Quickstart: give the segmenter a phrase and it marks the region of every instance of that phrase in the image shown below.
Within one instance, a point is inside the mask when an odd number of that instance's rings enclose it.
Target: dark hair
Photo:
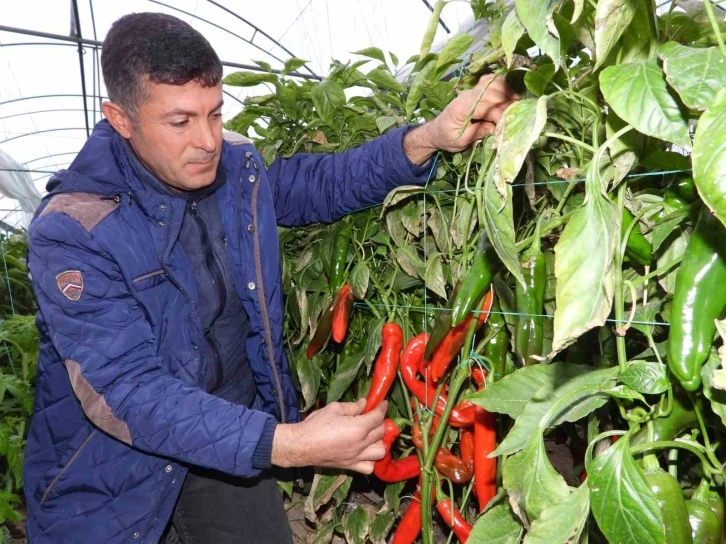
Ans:
[[[207,40],[188,24],[175,17],[160,13],[136,13],[123,16],[114,22],[103,43],[101,59],[103,75],[110,100],[118,104],[132,116],[136,115],[137,109],[147,98],[145,82],[182,85],[194,80],[207,87],[216,86],[222,78],[222,64],[216,53]]]

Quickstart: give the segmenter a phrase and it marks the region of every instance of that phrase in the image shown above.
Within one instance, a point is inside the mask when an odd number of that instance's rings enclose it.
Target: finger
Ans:
[[[371,411],[366,414],[360,415],[356,418],[366,427],[370,430],[382,425],[387,411],[388,402],[384,400],[381,404]]]
[[[367,446],[356,458],[364,461],[376,461],[380,460],[384,458],[386,454],[386,448],[381,439],[375,443]]]
[[[510,104],[509,102],[506,103],[491,104],[485,105],[480,105],[475,112],[474,119],[482,121],[486,121],[497,124]]]
[[[382,440],[385,434],[385,425],[381,424],[373,429],[369,431],[369,432],[366,438],[366,443],[372,443],[377,441]]]
[[[476,124],[475,140],[479,140],[483,139],[488,135],[494,133],[496,126],[493,122],[482,121]]]
[[[348,469],[361,473],[368,475],[372,474],[374,469],[375,463],[370,461],[360,462],[353,465]]]
[[[352,416],[357,416],[361,414],[365,408],[366,404],[366,398],[362,398],[355,402],[336,402],[329,405],[335,407],[335,412],[341,415]]]

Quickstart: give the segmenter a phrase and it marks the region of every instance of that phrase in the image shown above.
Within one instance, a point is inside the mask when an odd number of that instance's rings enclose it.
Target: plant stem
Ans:
[[[713,466],[706,458],[700,450],[703,446],[688,443],[681,441],[659,441],[639,445],[632,448],[631,452],[633,455],[655,449],[666,449],[677,448],[684,449],[691,452],[699,458],[703,466],[704,472],[711,474],[722,474],[721,469]]]
[[[704,0],[704,6],[714,31],[715,36],[717,40],[722,55],[726,56],[726,46],[724,42],[723,36],[721,34],[720,28],[715,16],[711,2],[711,0]]]
[[[586,143],[571,137],[561,134],[554,133],[550,132],[545,132],[543,135],[549,138],[559,139],[573,144],[577,146],[581,147],[591,152],[591,153],[595,153],[596,149],[592,146]]]
[[[623,241],[617,245],[614,257],[615,261],[615,298],[614,302],[615,308],[615,316],[617,327],[622,327],[624,322],[624,315],[623,276],[622,267],[623,253],[620,249]],[[616,334],[616,343],[618,359],[618,365],[621,372],[626,369],[627,359],[625,337],[621,334]],[[624,197],[626,188],[626,184],[621,184],[618,191],[618,204],[621,223],[623,211]]]

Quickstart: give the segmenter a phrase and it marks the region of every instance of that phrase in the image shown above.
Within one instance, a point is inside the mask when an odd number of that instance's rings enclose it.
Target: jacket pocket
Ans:
[[[161,284],[168,279],[164,269],[159,269],[141,275],[133,279],[133,285],[137,291],[142,291]]]
[[[94,429],[76,449],[65,464],[63,464],[55,476],[51,481],[43,493],[40,500],[40,504],[43,505],[45,501],[49,498],[50,494],[58,482],[62,477],[71,467],[88,445],[97,432],[98,431]]]

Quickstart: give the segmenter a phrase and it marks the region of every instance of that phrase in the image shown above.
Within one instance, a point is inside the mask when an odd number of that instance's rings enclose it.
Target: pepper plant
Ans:
[[[516,0],[510,8],[501,3],[471,2],[475,16],[487,19],[491,30],[485,40],[464,34],[452,39],[436,54],[430,48],[444,1],[437,2],[419,54],[404,62],[374,47],[359,51],[360,62],[334,64],[322,82],[299,81],[287,75],[305,62],[292,58],[281,74],[232,73],[227,85],[267,85],[270,93],[245,100],[245,108],[227,127],[254,138],[266,162],[297,152],[343,152],[397,126],[432,119],[461,91],[473,87],[484,73],[504,78],[523,96],[505,112],[494,134],[461,153],[439,153],[425,185],[397,188],[380,207],[360,211],[335,224],[282,230],[287,347],[306,413],[329,402],[367,397],[369,406],[388,397],[387,455],[371,477],[317,473],[303,487],[306,514],[316,542],[330,542],[336,533],[351,542],[431,542],[439,538],[475,542],[722,542],[723,534],[725,382],[719,354],[726,301],[726,58],[724,15],[710,2],[672,2],[664,12],[651,0]],[[406,81],[394,77],[406,66]]]

